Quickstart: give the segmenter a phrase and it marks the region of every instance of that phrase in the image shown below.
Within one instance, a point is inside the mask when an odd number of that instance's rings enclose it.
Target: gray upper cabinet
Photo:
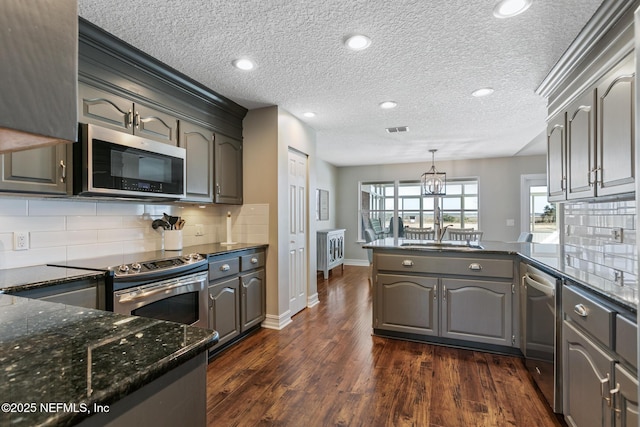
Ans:
[[[565,192],[567,179],[565,156],[566,158],[565,147],[566,134],[565,117],[564,111],[549,122],[547,133],[547,167],[548,189],[549,201],[555,201],[564,200],[566,196]]]
[[[573,199],[595,196],[595,190],[593,172],[595,168],[595,122],[594,91],[589,91],[570,106],[567,112],[567,122],[566,145],[567,178],[566,195],[567,199]]]
[[[243,200],[243,193],[242,142],[238,140],[218,134],[215,139],[215,202],[225,204],[242,204]]]
[[[71,184],[68,175],[70,171],[67,166],[67,155],[70,144],[59,144],[57,145],[37,148],[9,153],[0,155],[0,166],[2,170],[0,185],[0,191],[60,195],[67,195],[71,188]]]
[[[0,152],[16,151],[64,142],[77,141],[76,105],[78,56],[78,29],[77,0],[40,0],[36,3],[17,0],[3,0],[0,18],[0,39],[3,47],[0,70]]]
[[[597,127],[598,131],[598,150],[599,164],[597,168],[597,194],[602,196],[635,191],[635,173],[634,158],[635,132],[634,126],[635,102],[635,68],[634,53],[629,55],[606,76],[596,89],[598,117]]]
[[[178,119],[158,110],[105,91],[83,84],[79,84],[78,121],[82,123],[91,123],[165,143],[177,146],[178,140]]]
[[[214,152],[214,133],[210,130],[185,121],[180,121],[180,135],[179,146],[185,148],[187,157],[186,201],[209,203],[213,201],[213,174]]]

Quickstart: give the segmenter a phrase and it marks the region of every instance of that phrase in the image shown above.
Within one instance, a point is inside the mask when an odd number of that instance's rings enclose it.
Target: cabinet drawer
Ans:
[[[633,367],[637,368],[637,326],[635,322],[619,315],[616,315],[616,334],[615,351],[627,362]]]
[[[265,252],[261,252],[242,256],[240,266],[241,264],[241,271],[246,271],[261,267],[263,267],[265,263]]]
[[[234,275],[239,273],[240,269],[240,260],[237,256],[232,258],[215,259],[209,263],[209,280],[211,281],[219,279],[225,277]]]
[[[513,278],[513,262],[511,259],[473,258],[429,256],[376,254],[376,263],[378,270],[400,271],[420,273],[442,274],[485,277],[492,277]]]
[[[585,292],[570,286],[564,286],[562,292],[562,299],[563,315],[565,319],[569,319],[589,333],[613,350],[613,332],[615,312],[603,304],[599,303],[596,299],[591,297]]]

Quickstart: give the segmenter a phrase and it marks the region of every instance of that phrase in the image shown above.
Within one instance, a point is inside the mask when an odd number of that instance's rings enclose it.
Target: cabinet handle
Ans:
[[[133,113],[130,109],[126,115],[125,122],[125,128],[128,128],[132,127],[133,123]]]
[[[610,405],[610,397],[607,396],[607,392],[605,390],[605,384],[608,384],[610,381],[610,376],[608,372],[605,379],[600,379],[601,398],[602,397],[607,403],[609,407]]]
[[[140,117],[139,112],[136,112],[135,115],[135,125],[136,129],[139,129],[141,121],[140,122]]]
[[[586,307],[582,304],[578,304],[574,306],[574,312],[580,316],[581,317],[586,318],[588,315],[588,311]]]
[[[407,267],[412,267],[414,264],[412,260],[403,260],[402,262],[402,266]]]
[[[443,295],[442,296],[443,301],[446,301],[446,294],[447,290],[446,289],[446,285],[443,285],[442,288]]]
[[[221,271],[225,272],[230,270],[230,265],[228,264],[224,264],[220,267],[220,271]]]
[[[256,257],[252,257],[250,260],[251,264],[257,264],[258,262],[258,258]]]
[[[561,178],[561,182],[560,185],[562,191],[566,190],[566,183],[567,179],[566,176],[564,176]]]
[[[482,268],[481,264],[477,263],[471,263],[468,268],[472,271],[481,271],[482,269]]]
[[[618,400],[614,397],[620,391],[620,387],[619,383],[616,383],[616,388],[610,390],[610,400],[608,401],[609,407],[611,407],[614,412],[619,419],[621,412],[621,408],[618,408],[616,404],[614,403]]]
[[[66,182],[66,166],[64,160],[60,160],[61,176],[59,181],[63,183]]]
[[[216,194],[219,195],[221,194],[221,189],[220,184],[217,183],[216,186]]]

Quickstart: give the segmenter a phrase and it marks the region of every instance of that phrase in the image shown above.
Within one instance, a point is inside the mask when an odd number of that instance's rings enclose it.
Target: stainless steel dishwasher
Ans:
[[[523,305],[525,326],[523,332],[525,363],[534,380],[554,412],[558,413],[562,411],[561,379],[560,340],[560,333],[559,320],[555,314],[559,312],[561,280],[554,277],[528,264],[524,264],[522,280],[522,288],[525,292]]]

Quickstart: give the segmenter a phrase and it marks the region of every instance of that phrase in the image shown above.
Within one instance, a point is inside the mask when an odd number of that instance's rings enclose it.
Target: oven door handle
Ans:
[[[161,293],[168,293],[168,292],[178,288],[195,284],[201,283],[206,281],[205,277],[199,279],[191,280],[184,282],[180,281],[172,285],[163,285],[153,289],[147,291],[139,292],[132,292],[125,294],[121,295],[117,302],[122,303],[132,302],[141,299],[147,298],[154,295]]]
[[[544,283],[540,281],[534,280],[529,273],[526,273],[524,277],[526,284],[536,289],[544,294],[549,297],[553,297],[555,294],[555,290],[553,286],[549,283]],[[546,280],[543,282],[547,282]]]

